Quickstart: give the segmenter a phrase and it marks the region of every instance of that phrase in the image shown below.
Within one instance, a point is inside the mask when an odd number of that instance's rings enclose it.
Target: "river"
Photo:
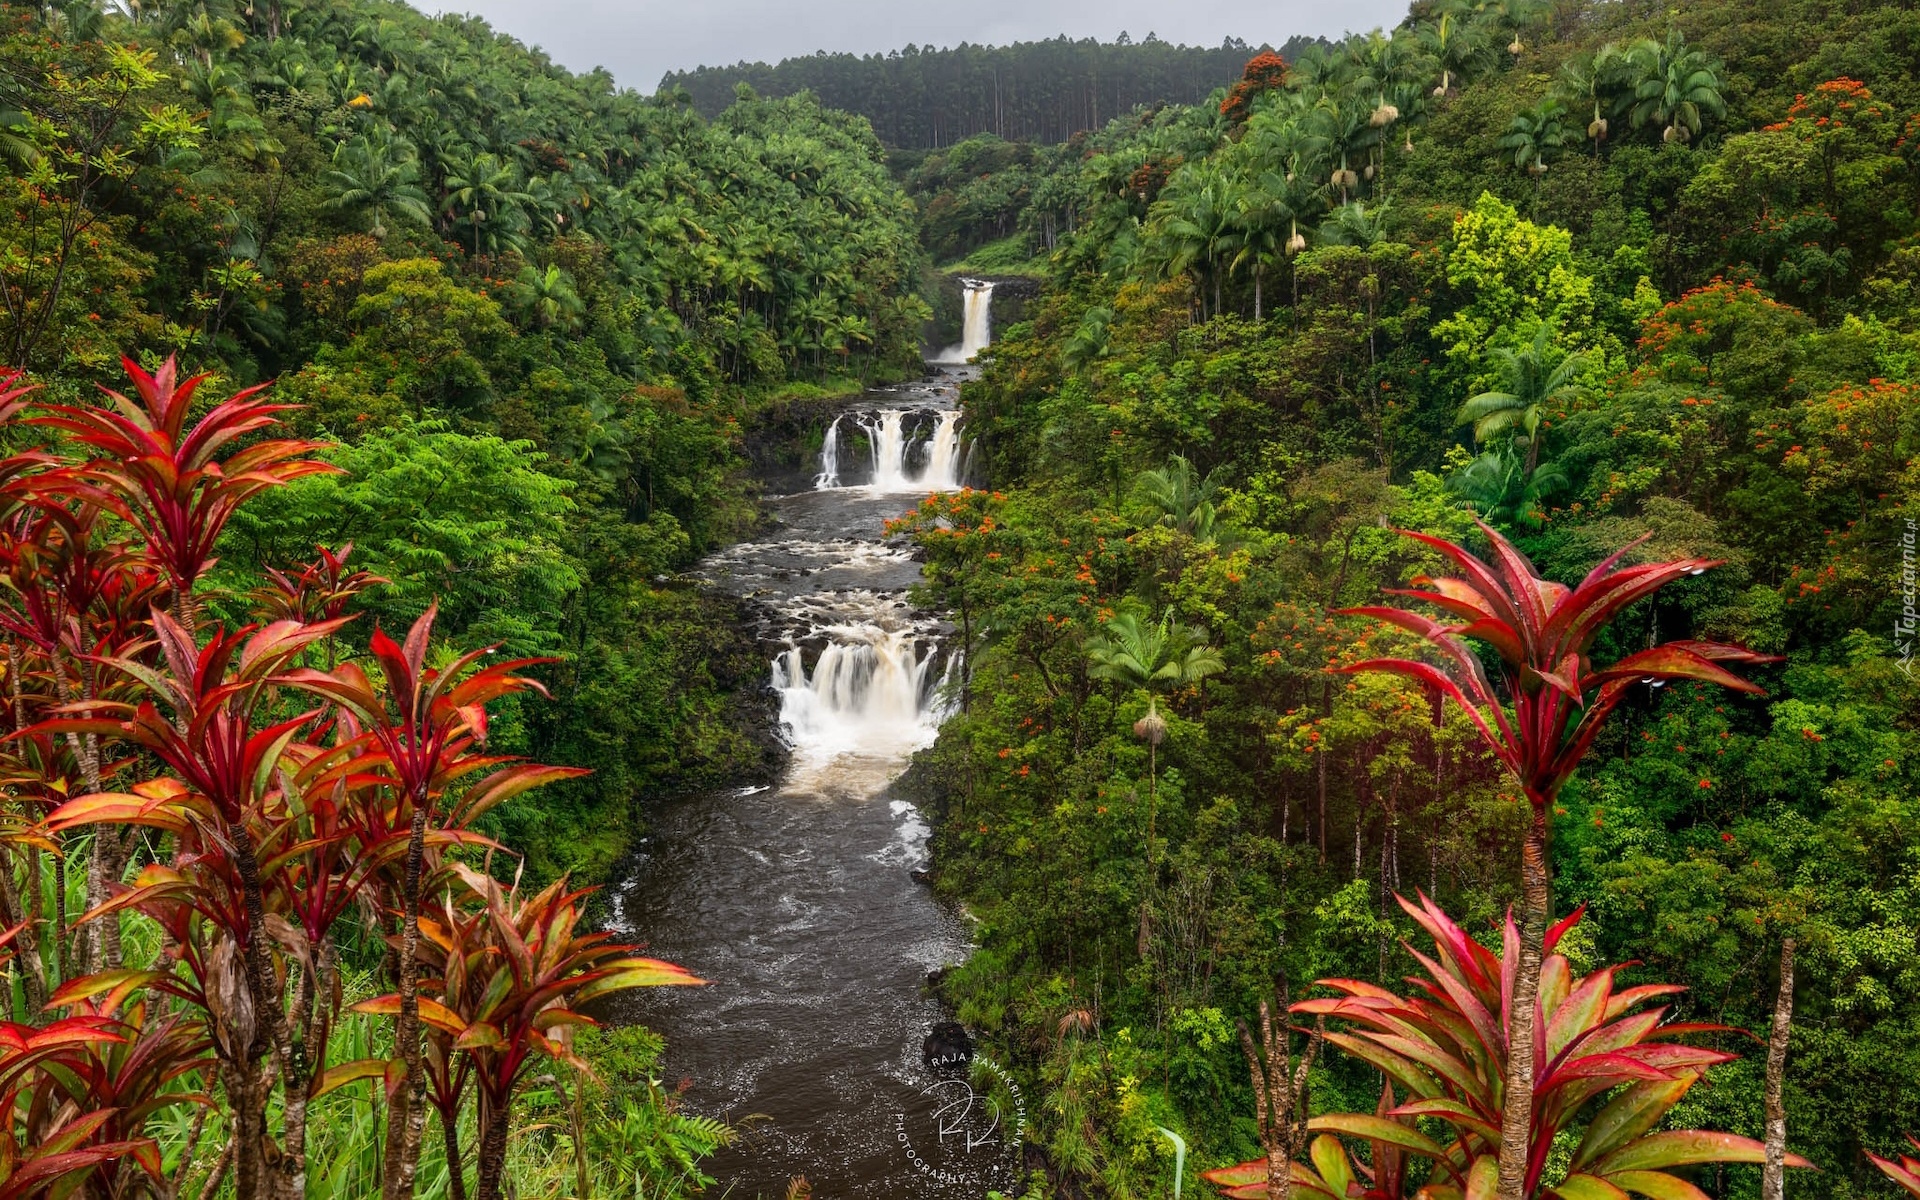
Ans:
[[[711,981],[705,988],[648,990],[626,996],[614,1018],[645,1022],[668,1040],[662,1074],[691,1110],[737,1122],[743,1138],[709,1164],[720,1194],[782,1196],[792,1176],[807,1176],[815,1197],[980,1197],[988,1187],[1010,1188],[1024,1110],[1018,1094],[992,1085],[995,1068],[983,1060],[970,1071],[923,1061],[923,1040],[946,1015],[927,992],[928,974],[961,961],[970,949],[966,922],[910,876],[925,860],[928,829],[914,806],[889,791],[916,750],[933,742],[944,703],[941,618],[909,607],[906,592],[920,574],[904,543],[886,541],[882,526],[931,491],[955,490],[965,468],[956,390],[965,370],[942,369],[925,381],[867,393],[840,414],[814,486],[768,500],[776,525],[763,540],[731,547],[700,565],[704,581],[747,598],[758,614],[792,758],[778,784],[689,797],[662,810],[616,899],[618,932]]]

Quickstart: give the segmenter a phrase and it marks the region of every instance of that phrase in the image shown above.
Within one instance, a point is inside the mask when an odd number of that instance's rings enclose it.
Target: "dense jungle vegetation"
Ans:
[[[0,625],[6,693],[0,824],[0,950],[10,1002],[0,1042],[0,1196],[318,1196],[684,1194],[728,1129],[684,1114],[653,1076],[661,1044],[642,1030],[577,1034],[575,1008],[610,990],[687,980],[591,933],[586,897],[544,885],[565,873],[597,883],[628,843],[642,797],[773,768],[764,661],[733,608],[672,577],[758,519],[738,454],[742,422],[763,405],[917,372],[924,303],[915,216],[867,123],[802,97],[740,103],[710,122],[673,94],[651,100],[563,70],[473,18],[429,17],[398,3],[142,4],[107,7],[0,3],[0,360],[25,373],[0,377]]]
[[[1920,733],[1912,666],[1920,351],[1920,14],[1896,2],[1421,0],[1401,26],[1318,48],[1028,45],[805,60],[688,75],[650,99],[562,70],[480,22],[376,0],[172,0],[109,8],[0,2],[1,362],[0,515],[0,945],[10,1006],[0,1034],[0,1197],[687,1195],[728,1128],[687,1114],[654,1077],[657,1038],[586,1030],[582,1010],[607,991],[696,981],[601,938],[563,876],[602,878],[648,795],[769,770],[764,656],[736,631],[739,614],[674,575],[757,520],[738,454],[744,427],[772,407],[917,372],[934,262],[1044,277],[963,397],[988,489],[930,498],[894,526],[925,555],[924,600],[954,617],[958,711],[914,769],[936,825],[937,886],[976,915],[977,953],[942,984],[957,1013],[1030,1083],[1035,1199],[1183,1194],[1318,1200],[1692,1200],[1794,1194],[1832,1200],[1920,1191],[1920,1163],[1886,1161],[1920,1125]]]
[[[1267,1039],[1260,1006],[1321,996],[1317,978],[1406,993],[1403,977],[1451,978],[1456,1038],[1476,1004],[1501,1012],[1501,990],[1471,1001],[1472,956],[1433,914],[1394,903],[1421,891],[1497,953],[1501,912],[1519,905],[1531,800],[1547,799],[1554,918],[1583,907],[1540,987],[1625,962],[1620,984],[1676,984],[1675,1017],[1733,1027],[1688,1040],[1733,1055],[1696,1085],[1630,1084],[1649,1120],[1762,1138],[1777,1107],[1788,1147],[1813,1162],[1785,1185],[1809,1198],[1896,1194],[1868,1156],[1891,1154],[1920,1120],[1920,909],[1915,909],[1920,748],[1910,619],[1920,435],[1920,16],[1902,4],[1535,3],[1418,3],[1404,24],[1285,61],[1263,57],[1208,103],[1129,113],[1062,149],[978,137],[924,158],[913,180],[934,255],[1044,268],[1048,285],[1025,322],[1000,332],[965,406],[994,490],[929,501],[902,523],[927,554],[926,600],[953,610],[966,655],[964,706],[917,769],[938,800],[939,885],[978,914],[979,952],[944,984],[960,1015],[1028,1071],[1049,1169],[1035,1190],[1118,1197],[1161,1194],[1183,1135],[1188,1173],[1249,1161],[1214,1178],[1236,1196],[1276,1195],[1263,1164],[1299,1160],[1290,1188],[1395,1197],[1425,1178],[1409,1127],[1458,1130],[1459,1177],[1434,1194],[1495,1194],[1467,1162],[1502,1132],[1498,1087],[1467,1117],[1438,1098],[1390,1120],[1318,1117],[1357,1157],[1292,1125],[1292,1115],[1380,1112],[1381,1066],[1404,1101],[1467,1088],[1430,1074],[1458,1061],[1500,1080],[1504,1053],[1430,1050],[1365,1002],[1316,999]],[[1706,666],[1609,685],[1610,719],[1559,791],[1525,792],[1433,674],[1329,673],[1380,657],[1447,663],[1423,618],[1336,615],[1422,576],[1466,574],[1405,528],[1495,553],[1476,516],[1568,586],[1623,547],[1626,565],[1676,562],[1670,585],[1613,617],[1585,663],[1518,662],[1501,697],[1592,696],[1571,676],[1664,643],[1734,643],[1779,660],[1737,668],[1763,695],[1730,689]],[[1535,1116],[1536,1175],[1502,1194],[1616,1195],[1580,1141],[1627,1110],[1590,1123],[1576,1106]],[[1759,1151],[1643,1184],[1648,1195],[1757,1196]],[[1303,1097],[1291,1087],[1316,1013],[1346,1042],[1318,1048]],[[1471,615],[1518,583],[1450,585],[1448,609]],[[1487,672],[1522,653],[1482,623]],[[1586,1024],[1555,1017],[1555,1049]]]
[[[808,90],[830,107],[866,116],[885,145],[907,151],[946,147],[978,133],[1045,144],[1061,142],[1143,105],[1196,103],[1237,78],[1249,57],[1263,49],[1231,38],[1218,47],[1191,47],[1165,42],[1150,34],[1137,43],[1123,33],[1112,43],[1062,37],[999,47],[964,44],[950,48],[909,46],[886,54],[819,53],[784,59],[777,64],[743,63],[668,73],[661,88],[684,91],[702,114],[717,115],[733,103],[742,85],[764,96],[787,96]],[[1281,47],[1290,56],[1314,43],[1298,36]]]
[[[173,354],[236,385],[273,377],[301,432],[331,441],[346,477],[307,481],[262,500],[229,530],[223,569],[309,558],[316,543],[356,545],[355,565],[395,581],[369,607],[394,628],[440,597],[443,631],[465,642],[559,657],[552,704],[529,714],[522,747],[540,756],[596,768],[595,782],[535,811],[500,817],[543,870],[603,870],[619,850],[625,803],[644,789],[737,775],[765,756],[726,716],[740,683],[756,680],[764,664],[728,654],[728,616],[691,592],[654,585],[753,519],[733,473],[736,423],[758,397],[916,370],[921,319],[914,220],[864,122],[799,98],[743,103],[709,123],[678,101],[617,92],[605,76],[571,76],[472,19],[429,18],[398,4],[254,8],[192,4],[141,7],[134,21],[81,6],[7,6],[0,55],[0,119],[9,221],[0,236],[1,356],[67,398],[119,376],[116,356]]]

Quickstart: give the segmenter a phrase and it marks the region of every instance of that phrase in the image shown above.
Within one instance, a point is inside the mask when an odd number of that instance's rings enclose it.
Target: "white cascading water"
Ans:
[[[839,487],[838,446],[839,428],[842,417],[836,416],[826,432],[823,443],[821,458],[821,470],[815,479],[815,489],[824,490]]]
[[[865,416],[855,415],[854,421],[869,439],[873,468],[871,481],[864,487],[877,494],[959,490],[965,465],[960,429],[961,413],[957,410],[935,411],[932,429],[921,436],[926,427],[924,420],[909,426],[910,411],[888,409]],[[827,490],[841,487],[839,456],[839,424],[844,417],[836,417],[826,434],[814,489]],[[916,464],[916,451],[924,449],[924,462]]]
[[[944,363],[967,363],[991,343],[991,301],[994,285],[991,281],[963,279],[963,315],[961,344],[942,351],[936,361]]]
[[[873,475],[870,487],[877,492],[896,492],[909,490],[914,483],[907,474],[907,456],[911,443],[905,431],[905,412],[901,410],[882,410],[872,421],[860,420],[861,427],[868,433],[873,459]]]
[[[939,713],[935,711],[926,675],[935,655],[910,628],[891,630],[865,623],[822,630],[830,638],[809,673],[799,646],[792,646],[773,662],[771,685],[781,693],[781,721],[795,750],[808,757],[829,759],[845,753],[897,753],[930,743],[938,727]]]
[[[781,695],[781,724],[798,757],[821,765],[846,754],[894,756],[930,744],[947,712],[944,699],[957,659],[948,655],[940,679],[928,678],[937,651],[935,624],[916,614],[898,592],[839,591],[828,609],[796,607],[789,645],[771,665],[771,684]],[[958,491],[965,463],[959,409],[888,409],[837,417],[827,431],[815,488],[873,495]],[[839,425],[848,416],[867,434],[873,457],[873,481],[863,489],[841,488],[838,447]],[[911,562],[907,552],[873,545],[873,562]],[[824,642],[810,671],[802,646]]]
[[[918,488],[939,491],[956,490],[960,488],[959,468],[961,459],[958,427],[961,415],[957,409],[939,412],[936,425],[931,435],[926,466],[918,482]]]

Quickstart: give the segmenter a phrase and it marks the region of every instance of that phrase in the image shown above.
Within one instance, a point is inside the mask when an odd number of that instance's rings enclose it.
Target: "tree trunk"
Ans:
[[[1154,857],[1155,821],[1157,802],[1157,744],[1149,739],[1150,765],[1150,792],[1146,847],[1146,866],[1138,917],[1137,950],[1140,959],[1145,960],[1149,952],[1151,943],[1151,922],[1150,899],[1156,880]]]
[[[1534,1084],[1537,1002],[1543,955],[1543,942],[1551,912],[1551,888],[1548,860],[1549,812],[1553,797],[1529,795],[1532,819],[1523,848],[1522,865],[1523,918],[1520,933],[1520,956],[1509,1014],[1507,1076],[1502,1116],[1497,1193],[1499,1200],[1524,1200],[1530,1143]]]
[[[458,1115],[457,1109],[453,1112],[443,1111],[439,1113],[452,1200],[468,1200],[457,1125]]]
[[[231,1103],[230,1149],[235,1180],[235,1195],[241,1200],[266,1200],[270,1196],[271,1179],[266,1157],[268,1092],[258,1061],[223,1062],[220,1072]]]
[[[1262,281],[1263,269],[1257,264],[1254,275],[1254,320],[1259,323],[1263,318],[1263,292]]]
[[[1236,1022],[1243,1053],[1249,1068],[1255,1101],[1256,1130],[1267,1160],[1267,1200],[1292,1200],[1291,1163],[1303,1153],[1308,1142],[1308,1075],[1325,1033],[1321,1028],[1312,1033],[1297,1065],[1292,1060],[1287,991],[1284,973],[1276,983],[1277,1031],[1274,1011],[1264,999],[1259,1004],[1261,1040],[1257,1046],[1245,1021]]]
[[[508,1140],[510,1102],[486,1114],[484,1127],[482,1131],[477,1173],[476,1200],[500,1200]]]
[[[422,1061],[418,999],[418,952],[421,879],[424,863],[424,839],[426,828],[426,798],[416,796],[403,884],[403,928],[398,967],[400,1007],[395,1030],[396,1045],[406,1064],[405,1086],[397,1091],[389,1107],[388,1138],[383,1166],[383,1200],[411,1200],[425,1118],[425,1079]]]
[[[586,1080],[577,1074],[574,1079],[574,1085],[568,1105],[570,1116],[576,1174],[575,1189],[577,1193],[575,1200],[592,1200],[593,1180],[587,1149],[585,1098]],[[1071,938],[1069,938],[1069,968],[1071,976]]]
[[[14,886],[12,861],[7,851],[0,848],[0,911],[0,921],[8,927],[18,924],[22,928],[14,941],[29,1012],[40,1012],[49,993],[45,964],[38,947],[36,907],[31,899],[26,899]],[[39,853],[30,849],[25,857],[27,897],[38,897]]]
[[[1327,862],[1327,760],[1329,746],[1323,728],[1322,736],[1317,748],[1317,765],[1319,862],[1323,867]],[[1321,697],[1321,726],[1330,714],[1331,703],[1330,684],[1323,679]]]
[[[1774,1010],[1765,1074],[1764,1107],[1764,1158],[1762,1182],[1762,1200],[1784,1200],[1784,1179],[1787,1125],[1783,1094],[1785,1060],[1789,1046],[1793,1000],[1795,938],[1788,937],[1783,941],[1779,964],[1780,983]]]

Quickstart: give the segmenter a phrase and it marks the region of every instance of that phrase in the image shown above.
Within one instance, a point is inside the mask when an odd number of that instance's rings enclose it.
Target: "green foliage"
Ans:
[[[981,202],[942,230],[1053,225],[1049,282],[964,396],[1000,495],[990,536],[970,558],[919,525],[937,598],[971,605],[971,698],[927,755],[944,787],[934,834],[943,885],[981,917],[979,953],[948,984],[962,1014],[1024,1053],[1052,1099],[1035,1132],[1065,1175],[1107,1189],[1133,1147],[1108,1074],[1125,1028],[1137,1087],[1206,1168],[1259,1154],[1237,1045],[1203,1047],[1202,1013],[1249,1019],[1275,980],[1337,976],[1393,987],[1410,969],[1394,895],[1420,887],[1478,931],[1515,903],[1526,812],[1514,779],[1478,749],[1472,721],[1393,679],[1329,680],[1325,668],[1388,652],[1393,640],[1324,615],[1438,570],[1396,527],[1472,543],[1476,513],[1514,541],[1547,577],[1570,580],[1644,533],[1622,567],[1688,559],[1725,564],[1627,608],[1591,652],[1602,663],[1672,640],[1733,642],[1787,661],[1748,671],[1766,698],[1714,695],[1683,680],[1625,698],[1547,814],[1559,908],[1590,906],[1565,948],[1580,970],[1631,960],[1620,981],[1684,984],[1674,1014],[1766,1034],[1782,937],[1802,947],[1785,1089],[1791,1144],[1820,1166],[1789,1184],[1811,1198],[1891,1195],[1860,1149],[1890,1156],[1915,1122],[1909,805],[1916,742],[1897,611],[1899,549],[1919,495],[1920,411],[1917,87],[1897,46],[1912,18],[1898,5],[1744,7],[1710,2],[1676,13],[1581,4],[1549,28],[1531,5],[1423,5],[1399,29],[1298,56],[1280,85],[1247,90],[1228,125],[1207,105],[1115,120],[1087,135],[1077,163],[985,139],[965,152],[1032,190],[972,191],[972,175],[927,173],[931,197]],[[1167,732],[1157,753],[1134,734],[1150,698],[1104,681],[1121,632],[1153,630],[1202,626],[1225,668],[1152,700]],[[1758,1061],[1717,1066],[1668,1113],[1672,1122],[1760,1137],[1764,1072]],[[1378,1076],[1335,1059],[1314,1069],[1315,1111],[1374,1111]],[[1758,1168],[1734,1165],[1691,1179],[1721,1198],[1757,1195]],[[1562,1172],[1578,1140],[1549,1155]]]
[[[390,628],[403,628],[436,600],[449,626],[472,645],[500,643],[516,654],[547,654],[559,648],[561,605],[583,583],[563,545],[574,506],[570,484],[544,473],[529,443],[454,433],[438,422],[398,425],[333,452],[331,459],[343,473],[312,478],[267,495],[239,517],[234,532],[257,562],[290,561],[315,545],[355,545],[357,564],[388,581],[366,605],[375,618]]]
[[[1432,332],[1452,367],[1452,377],[1467,385],[1496,382],[1498,375],[1485,371],[1492,352],[1533,337],[1538,326],[1548,325],[1574,347],[1592,346],[1595,281],[1580,271],[1573,256],[1572,236],[1568,231],[1520,219],[1514,208],[1484,191],[1456,222],[1444,258],[1445,281],[1460,297],[1452,314],[1436,323]]]

